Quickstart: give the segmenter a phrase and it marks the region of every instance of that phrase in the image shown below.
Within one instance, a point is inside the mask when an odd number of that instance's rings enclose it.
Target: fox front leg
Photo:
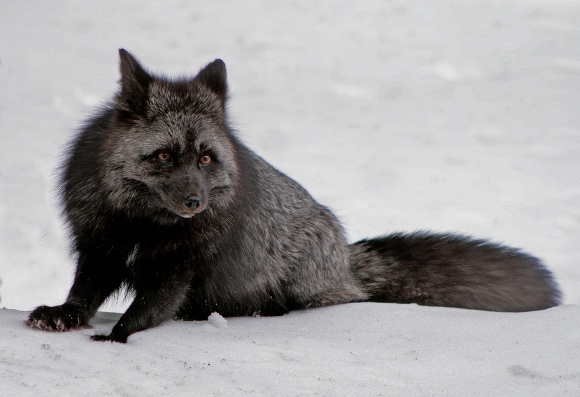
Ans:
[[[95,341],[107,341],[125,343],[131,334],[159,325],[168,319],[172,318],[185,298],[193,272],[190,266],[181,265],[169,266],[163,269],[155,269],[151,266],[138,265],[144,268],[151,268],[146,274],[140,274],[135,287],[135,298],[133,302],[114,327],[109,335],[95,335],[90,338]],[[171,263],[164,260],[157,259],[159,263]]]
[[[129,336],[134,333],[150,328],[154,327],[171,318],[179,303],[166,305],[156,303],[159,297],[157,292],[144,294],[137,294],[134,301],[128,309],[113,328],[109,335],[96,334],[90,338],[94,341],[108,341],[113,342],[126,343]]]
[[[86,327],[89,321],[95,314],[98,308],[110,294],[119,288],[124,278],[124,265],[122,259],[110,253],[104,254],[97,252],[85,252],[80,252],[74,281],[65,304],[55,306],[39,306],[31,313],[25,323],[33,328],[50,331],[67,331]]]

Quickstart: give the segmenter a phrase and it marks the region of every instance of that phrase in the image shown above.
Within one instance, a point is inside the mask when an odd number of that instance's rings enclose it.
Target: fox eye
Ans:
[[[168,162],[171,161],[172,157],[171,153],[167,150],[160,150],[159,152],[158,150],[157,156],[160,160],[164,162]]]
[[[212,157],[208,154],[204,154],[206,155],[202,155],[199,160],[200,165],[205,166],[209,165],[212,161]]]

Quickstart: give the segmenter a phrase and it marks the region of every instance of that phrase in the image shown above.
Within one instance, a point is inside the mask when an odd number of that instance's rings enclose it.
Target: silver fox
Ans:
[[[200,320],[217,311],[224,316],[281,315],[291,310],[360,301],[410,303],[498,311],[523,311],[544,309],[559,304],[561,295],[552,275],[539,260],[516,249],[455,235],[420,233],[390,235],[348,244],[339,221],[329,209],[316,202],[300,185],[247,148],[232,131],[227,118],[227,85],[225,64],[216,59],[191,79],[172,79],[148,73],[130,53],[120,49],[121,86],[113,101],[87,122],[69,146],[60,179],[64,212],[78,259],[75,279],[65,304],[53,307],[40,306],[31,313],[26,324],[44,330],[66,331],[86,326],[103,302],[122,287],[134,292],[135,299],[108,335],[94,335],[92,340],[126,342],[129,335],[173,318]]]

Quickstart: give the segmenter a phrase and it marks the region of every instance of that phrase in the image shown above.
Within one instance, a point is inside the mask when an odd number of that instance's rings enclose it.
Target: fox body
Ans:
[[[121,87],[114,100],[86,123],[70,146],[60,176],[64,213],[69,224],[73,247],[78,257],[75,279],[65,304],[53,307],[40,306],[31,313],[27,323],[38,329],[65,331],[85,326],[108,297],[123,287],[133,292],[136,298],[108,335],[95,335],[92,339],[125,342],[128,336],[172,318],[202,320],[215,311],[225,316],[280,315],[295,309],[361,301],[413,303],[498,311],[520,311],[544,309],[559,304],[560,293],[549,271],[535,258],[515,249],[454,235],[419,233],[390,235],[348,245],[340,223],[330,210],[315,201],[301,186],[266,162],[240,142],[228,123],[226,69],[221,59],[212,62],[191,79],[174,80],[148,73],[128,51],[120,50]]]

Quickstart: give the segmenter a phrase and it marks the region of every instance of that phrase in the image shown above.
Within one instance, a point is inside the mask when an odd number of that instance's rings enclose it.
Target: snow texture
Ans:
[[[547,396],[580,395],[580,267],[580,2],[576,0],[448,0],[327,2],[287,1],[138,2],[105,0],[97,2],[0,0],[0,293],[5,310],[0,310],[0,395],[120,395],[266,395],[287,396],[474,395]],[[279,318],[227,318],[227,328],[204,323],[174,322],[131,336],[127,345],[89,342],[88,334],[108,331],[119,315],[100,313],[92,330],[64,333],[37,332],[22,325],[27,312],[39,304],[55,305],[64,301],[74,273],[74,258],[70,256],[54,184],[58,164],[73,133],[94,107],[109,99],[117,87],[119,47],[129,49],[151,70],[172,75],[193,74],[216,57],[226,61],[231,89],[230,115],[243,140],[269,161],[304,185],[317,199],[334,209],[343,222],[351,240],[403,230],[456,231],[517,246],[543,259],[561,283],[568,305],[536,313],[502,314],[400,305],[356,304],[295,313]],[[112,301],[104,310],[122,311],[127,303]]]

